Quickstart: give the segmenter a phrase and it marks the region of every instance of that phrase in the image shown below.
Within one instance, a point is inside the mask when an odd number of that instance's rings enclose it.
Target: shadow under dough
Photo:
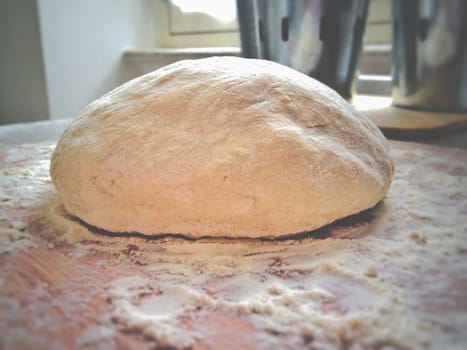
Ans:
[[[326,239],[330,238],[349,239],[361,238],[367,235],[372,231],[369,228],[371,223],[385,210],[385,203],[381,201],[371,208],[361,212],[338,220],[315,230],[287,234],[277,237],[265,237],[253,238],[246,236],[235,237],[215,236],[203,236],[195,238],[181,233],[160,233],[152,235],[135,232],[112,232],[89,224],[78,217],[68,214],[61,203],[59,213],[66,219],[77,223],[96,235],[101,235],[109,237],[134,237],[149,240],[161,240],[167,238],[175,238],[190,241],[210,240],[214,241],[225,240],[234,241],[238,240],[265,241],[282,241],[312,239]]]

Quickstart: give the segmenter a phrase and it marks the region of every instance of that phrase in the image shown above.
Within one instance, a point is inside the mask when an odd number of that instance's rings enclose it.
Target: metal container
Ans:
[[[425,110],[452,112],[467,112],[467,2],[463,0],[393,0],[393,86],[392,93],[394,105],[402,107]]]
[[[339,92],[345,98],[352,98],[352,87],[361,50],[368,9],[368,0],[237,0],[242,50],[243,56],[267,59],[289,66],[317,79]]]

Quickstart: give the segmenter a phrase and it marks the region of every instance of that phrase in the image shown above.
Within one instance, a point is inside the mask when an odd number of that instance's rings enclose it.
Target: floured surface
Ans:
[[[365,349],[390,347],[398,349],[423,348],[462,349],[467,340],[467,258],[467,167],[466,151],[435,148],[414,144],[392,142],[391,147],[396,166],[394,182],[384,202],[369,211],[313,233],[288,240],[278,241],[206,239],[194,241],[171,237],[149,240],[139,237],[113,237],[90,231],[77,222],[65,217],[47,174],[51,146],[24,146],[2,150],[0,261],[0,347],[7,349],[20,347],[57,349],[84,346],[109,349],[146,348],[161,346],[204,348],[252,348],[292,347]]]

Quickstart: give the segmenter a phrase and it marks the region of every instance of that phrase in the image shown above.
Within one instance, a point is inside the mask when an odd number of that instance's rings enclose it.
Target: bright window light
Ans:
[[[236,12],[236,4],[235,0],[222,1],[216,0],[201,0],[197,1],[189,0],[170,0],[175,6],[179,7],[181,11],[187,13],[192,12],[205,13],[209,15],[222,22],[230,22],[235,20],[237,15]]]

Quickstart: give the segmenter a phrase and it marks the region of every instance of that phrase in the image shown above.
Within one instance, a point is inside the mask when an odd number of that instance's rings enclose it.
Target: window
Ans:
[[[211,0],[196,1],[190,0],[159,0],[159,16],[161,32],[159,34],[159,38],[160,46],[168,48],[209,47],[221,46],[226,47],[232,46],[239,47],[240,43],[235,0],[223,0],[225,1]]]

